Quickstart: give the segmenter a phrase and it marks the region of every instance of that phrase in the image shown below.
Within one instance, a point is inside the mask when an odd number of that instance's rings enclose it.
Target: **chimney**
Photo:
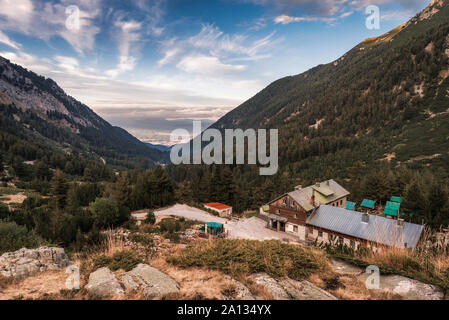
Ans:
[[[316,190],[312,189],[312,196],[310,200],[311,206],[312,204],[315,208],[315,191]]]
[[[366,223],[367,225],[369,222],[369,214],[367,213],[363,213],[362,218],[362,223]]]
[[[404,223],[404,219],[398,219],[397,222],[398,227],[403,228]]]
[[[329,180],[327,180],[326,183],[327,186],[329,186]]]
[[[302,190],[302,185],[299,185],[295,187],[295,190]]]

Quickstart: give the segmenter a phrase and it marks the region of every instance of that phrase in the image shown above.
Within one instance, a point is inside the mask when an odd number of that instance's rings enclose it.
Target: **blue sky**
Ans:
[[[249,0],[77,0],[0,0],[0,55],[35,72],[54,79],[71,95],[89,106],[112,124],[123,127],[142,140],[158,143],[166,143],[172,130],[179,128],[191,128],[192,120],[203,120],[204,125],[208,125],[258,92],[270,83],[285,76],[298,74],[319,64],[332,62],[365,38],[380,35],[406,21],[427,5],[431,0]],[[365,27],[365,9],[370,5],[378,5],[381,15],[380,30],[370,30]]]

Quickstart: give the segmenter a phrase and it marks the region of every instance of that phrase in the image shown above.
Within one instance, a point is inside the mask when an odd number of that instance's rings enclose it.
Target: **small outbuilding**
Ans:
[[[232,213],[232,207],[221,203],[216,202],[214,203],[208,203],[204,204],[204,207],[208,209],[212,210],[218,213],[220,217],[231,217]]]

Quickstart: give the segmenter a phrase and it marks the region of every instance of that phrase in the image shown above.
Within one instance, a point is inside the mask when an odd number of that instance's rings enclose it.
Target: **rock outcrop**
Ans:
[[[55,270],[66,267],[71,263],[63,248],[49,247],[43,247],[36,249],[29,249],[23,248],[14,252],[4,253],[0,258],[0,275],[5,277],[24,278],[40,272],[51,270]]]
[[[379,283],[379,289],[372,289],[375,290],[382,290],[394,294],[400,295],[405,300],[439,300],[444,299],[444,294],[442,290],[432,285],[402,276],[398,275],[384,275],[380,274]],[[331,261],[334,269],[338,274],[355,276],[361,283],[361,285],[365,285],[367,279],[370,274],[367,274],[365,269],[353,265],[342,260],[332,259]]]
[[[379,290],[383,290],[391,293],[400,295],[404,300],[440,300],[444,299],[444,294],[442,290],[432,285],[428,284],[412,279],[398,275],[384,275],[380,274],[380,286]],[[368,276],[366,273],[362,273],[357,279],[361,280],[364,284]]]
[[[124,274],[121,278],[122,283],[127,290],[141,288],[144,298],[149,300],[160,299],[167,295],[179,293],[179,287],[178,283],[167,275],[148,265],[144,264],[140,264],[132,270]]]
[[[272,295],[274,300],[337,300],[336,297],[307,281],[296,281],[288,278],[282,279],[277,281],[265,273],[259,273],[251,276],[252,280],[259,285],[263,287]]]
[[[117,279],[110,269],[106,267],[97,270],[89,275],[89,279],[88,284],[84,287],[90,295],[95,298],[108,298],[123,295],[124,291],[121,286]]]
[[[254,296],[253,296],[248,288],[240,282],[228,276],[225,276],[225,279],[231,282],[235,289],[234,288],[235,291],[232,297],[224,296],[222,297],[226,300],[255,300]]]

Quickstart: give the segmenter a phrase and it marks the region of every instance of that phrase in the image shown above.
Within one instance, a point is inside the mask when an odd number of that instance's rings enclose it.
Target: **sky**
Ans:
[[[301,73],[317,65],[332,62],[366,38],[380,35],[408,20],[429,4],[430,0],[193,0],[0,0],[0,55],[41,75],[52,78],[69,94],[87,105],[112,124],[122,127],[143,141],[159,144],[170,144],[169,138],[171,131],[180,128],[192,130],[192,120],[201,120],[206,127],[260,91],[272,82],[280,78]],[[367,28],[366,21],[370,14],[365,11],[369,5],[376,5],[380,10],[379,29]]]

